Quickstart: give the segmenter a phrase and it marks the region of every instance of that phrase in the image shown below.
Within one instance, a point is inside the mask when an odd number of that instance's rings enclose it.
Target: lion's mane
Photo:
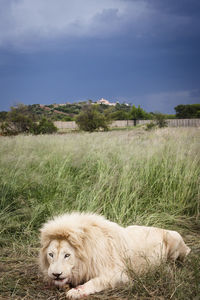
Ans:
[[[46,277],[49,264],[47,260],[46,250],[50,242],[55,239],[58,240],[67,240],[74,249],[77,258],[76,265],[77,272],[72,279],[72,284],[76,285],[95,277],[99,275],[102,271],[102,269],[113,269],[114,265],[122,266],[122,252],[126,243],[126,239],[123,238],[123,228],[115,223],[109,221],[104,218],[105,217],[94,214],[78,213],[73,213],[71,214],[66,214],[56,217],[43,225],[41,229],[41,244],[40,257],[39,255],[41,269]]]

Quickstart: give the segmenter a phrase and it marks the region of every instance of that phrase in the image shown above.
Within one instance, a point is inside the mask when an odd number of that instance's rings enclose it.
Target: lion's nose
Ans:
[[[58,273],[52,273],[54,277],[56,277],[58,279],[62,273],[62,272]]]

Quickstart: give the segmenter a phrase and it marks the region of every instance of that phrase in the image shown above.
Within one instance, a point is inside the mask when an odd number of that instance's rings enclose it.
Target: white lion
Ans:
[[[182,259],[190,252],[190,248],[186,246],[180,234],[175,231],[166,230],[153,227],[137,226],[122,227],[115,223],[107,220],[102,216],[86,213],[72,213],[56,217],[45,224],[41,229],[41,237],[40,266],[46,278],[50,278],[56,285],[63,286],[68,283],[75,287],[69,290],[65,295],[71,299],[77,299],[103,290],[110,287],[112,288],[121,283],[126,283],[129,279],[126,271],[127,263],[137,273],[144,272],[147,267],[155,265],[168,259]]]

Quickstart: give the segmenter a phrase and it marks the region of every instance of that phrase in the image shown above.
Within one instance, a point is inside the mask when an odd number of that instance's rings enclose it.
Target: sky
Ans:
[[[52,0],[0,0],[0,111],[5,110],[18,103],[31,104],[46,104],[85,101],[91,98],[94,102],[102,97],[112,102],[116,101],[139,105],[148,112],[175,113],[174,107],[180,104],[187,104],[200,103],[200,0]]]

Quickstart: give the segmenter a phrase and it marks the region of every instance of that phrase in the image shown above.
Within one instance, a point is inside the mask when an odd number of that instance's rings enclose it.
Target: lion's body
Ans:
[[[76,289],[72,289],[66,294],[70,298],[77,299],[84,295],[88,295],[102,290],[109,287],[114,287],[119,283],[128,282],[128,277],[126,273],[127,264],[137,273],[143,272],[153,265],[157,264],[168,259],[176,260],[178,258],[182,259],[191,251],[185,244],[181,236],[176,232],[152,227],[140,226],[130,226],[126,228],[122,227],[115,223],[107,220],[103,217],[95,214],[80,213],[64,214],[44,224],[41,230],[41,238],[40,265],[42,270],[46,277],[50,277],[59,285],[69,282],[75,286],[83,284]],[[54,273],[60,273],[62,280],[54,277]],[[54,259],[48,256],[49,250],[54,255]],[[64,254],[70,257],[64,259]]]

